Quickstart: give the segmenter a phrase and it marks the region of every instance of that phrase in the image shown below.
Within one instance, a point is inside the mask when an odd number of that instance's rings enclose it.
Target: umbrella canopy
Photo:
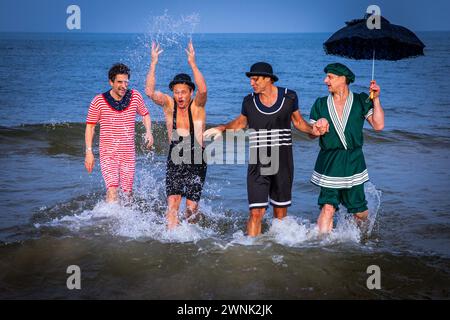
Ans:
[[[419,56],[424,54],[423,50],[425,46],[422,42],[413,32],[406,28],[398,25],[392,24],[385,18],[381,17],[381,29],[369,29],[366,23],[368,15],[363,19],[357,19],[347,22],[347,26],[334,33],[324,44],[324,49],[327,54],[336,55],[354,59],[400,60],[405,58]]]

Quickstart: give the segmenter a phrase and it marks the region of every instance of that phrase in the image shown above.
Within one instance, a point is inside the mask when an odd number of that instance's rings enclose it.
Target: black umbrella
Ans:
[[[423,50],[425,46],[422,42],[413,32],[406,28],[401,26],[392,24],[384,17],[380,17],[380,29],[369,29],[367,25],[367,20],[370,16],[366,15],[364,19],[356,19],[345,23],[347,26],[334,33],[324,44],[324,49],[327,54],[336,55],[354,59],[372,59],[372,81],[374,78],[374,60],[389,60],[393,61],[416,56],[424,55]]]

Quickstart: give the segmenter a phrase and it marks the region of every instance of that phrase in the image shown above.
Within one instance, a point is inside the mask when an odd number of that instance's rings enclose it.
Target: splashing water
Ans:
[[[129,55],[125,59],[126,64],[131,68],[133,76],[133,87],[137,88],[141,88],[145,87],[145,81],[150,61],[151,42],[157,42],[164,51],[161,57],[157,69],[157,79],[163,80],[165,84],[174,74],[182,72],[177,69],[180,65],[180,61],[186,61],[185,49],[200,21],[200,17],[198,13],[192,13],[188,15],[175,16],[169,15],[167,9],[163,15],[149,17],[145,31],[143,34],[138,35],[132,46],[126,48]],[[163,120],[163,114],[156,112],[157,118],[152,113],[152,118],[156,120]],[[162,82],[157,82],[157,89],[161,86]]]
[[[56,218],[49,222],[44,224],[35,224],[36,229],[42,226],[59,227],[64,227],[74,232],[81,232],[83,228],[89,230],[93,227],[100,229],[113,236],[134,239],[148,239],[157,240],[163,242],[196,242],[201,239],[211,237],[215,232],[211,229],[205,228],[182,221],[178,227],[172,230],[167,229],[164,216],[153,212],[143,212],[132,206],[123,206],[117,203],[106,203],[102,200],[91,210],[87,210],[75,215]]]
[[[321,246],[336,243],[343,243],[347,242],[354,243],[360,243],[363,235],[361,231],[354,220],[352,215],[345,214],[342,210],[336,213],[336,226],[330,234],[326,235],[320,235],[316,224],[300,217],[290,215],[282,220],[277,219],[273,219],[269,230],[267,233],[255,238],[250,238],[244,235],[242,231],[235,232],[233,235],[233,240],[223,247],[225,249],[233,245],[260,245],[268,241],[272,241],[282,245],[292,247],[317,245]],[[367,230],[365,231],[366,236],[370,236],[374,226],[381,203],[381,193],[371,182],[365,184],[366,198],[368,202],[369,213]]]
[[[292,213],[282,220],[277,219],[269,220],[269,230],[262,235],[254,238],[246,236],[244,232],[247,216],[231,212],[222,207],[220,200],[221,188],[215,184],[205,184],[204,192],[205,196],[200,203],[200,210],[204,217],[203,223],[191,224],[182,219],[180,225],[172,230],[167,230],[165,217],[166,203],[164,179],[165,166],[163,162],[154,160],[155,154],[149,153],[141,166],[137,168],[133,203],[123,205],[106,203],[102,200],[91,203],[92,209],[86,209],[88,203],[82,200],[85,205],[57,205],[53,208],[44,208],[43,212],[55,213],[62,212],[55,218],[54,214],[50,214],[50,222],[35,223],[36,229],[42,226],[66,228],[73,232],[91,235],[103,234],[134,239],[149,239],[165,242],[197,242],[202,239],[211,239],[223,250],[235,245],[249,246],[276,243],[289,247],[320,246],[343,242],[360,243],[362,237],[361,232],[351,215],[345,214],[341,209],[336,215],[336,226],[332,232],[325,236],[319,234],[317,225],[297,214]],[[365,184],[366,197],[368,201],[369,217],[367,235],[372,232],[381,203],[381,191],[377,190],[371,182]],[[180,217],[183,212],[184,201],[181,202]],[[58,209],[60,207],[77,208],[68,210]],[[81,199],[74,199],[73,202],[79,203]]]
[[[382,191],[376,189],[375,185],[370,182],[366,182],[364,188],[365,186],[365,191],[366,199],[368,202],[369,213],[368,220],[369,223],[367,233],[370,236],[372,232],[376,222],[378,213],[380,209],[381,203],[381,201]]]
[[[149,24],[146,35],[148,41],[147,45],[153,41],[159,43],[164,48],[170,48],[174,46],[180,48],[184,48],[186,38],[191,39],[194,31],[199,22],[200,18],[198,13],[193,13],[186,16],[182,15],[178,17],[170,16],[167,9],[163,15],[154,17]]]

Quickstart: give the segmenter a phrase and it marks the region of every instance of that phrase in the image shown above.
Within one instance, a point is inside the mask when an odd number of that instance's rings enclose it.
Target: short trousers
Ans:
[[[344,207],[346,207],[348,212],[354,214],[368,210],[367,203],[365,196],[364,188],[364,184],[361,184],[348,189],[336,189],[321,187],[321,191],[318,200],[318,205],[322,208],[326,204],[333,205],[336,210],[339,210],[339,204],[343,204]]]
[[[191,201],[199,202],[200,200],[206,176],[207,168],[206,163],[200,164],[176,164],[169,160],[167,161],[166,176],[166,192],[167,196],[174,195],[180,195]]]
[[[134,148],[132,153],[120,153],[118,152],[114,153],[102,152],[100,155],[100,164],[102,173],[107,189],[114,187],[117,188],[120,186],[123,192],[128,193],[132,192],[135,170],[135,165]]]
[[[280,167],[277,174],[273,175],[261,175],[261,164],[252,164],[248,166],[247,179],[247,188],[249,207],[250,209],[255,208],[268,208],[269,203],[274,207],[287,207],[291,205],[293,178],[293,166],[288,165]]]

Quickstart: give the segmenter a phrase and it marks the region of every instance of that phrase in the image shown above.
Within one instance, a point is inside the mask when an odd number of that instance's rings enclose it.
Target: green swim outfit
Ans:
[[[353,214],[367,210],[367,202],[365,198],[363,185],[369,178],[362,149],[363,143],[363,126],[366,119],[373,114],[373,106],[372,101],[366,102],[368,97],[366,93],[357,94],[350,91],[344,107],[342,121],[337,115],[332,96],[318,98],[311,109],[310,118],[312,124],[321,118],[326,118],[329,123],[329,132],[320,137],[320,150],[311,179],[312,183],[322,187],[318,202],[321,207],[325,204],[331,204],[337,209],[340,202]]]

